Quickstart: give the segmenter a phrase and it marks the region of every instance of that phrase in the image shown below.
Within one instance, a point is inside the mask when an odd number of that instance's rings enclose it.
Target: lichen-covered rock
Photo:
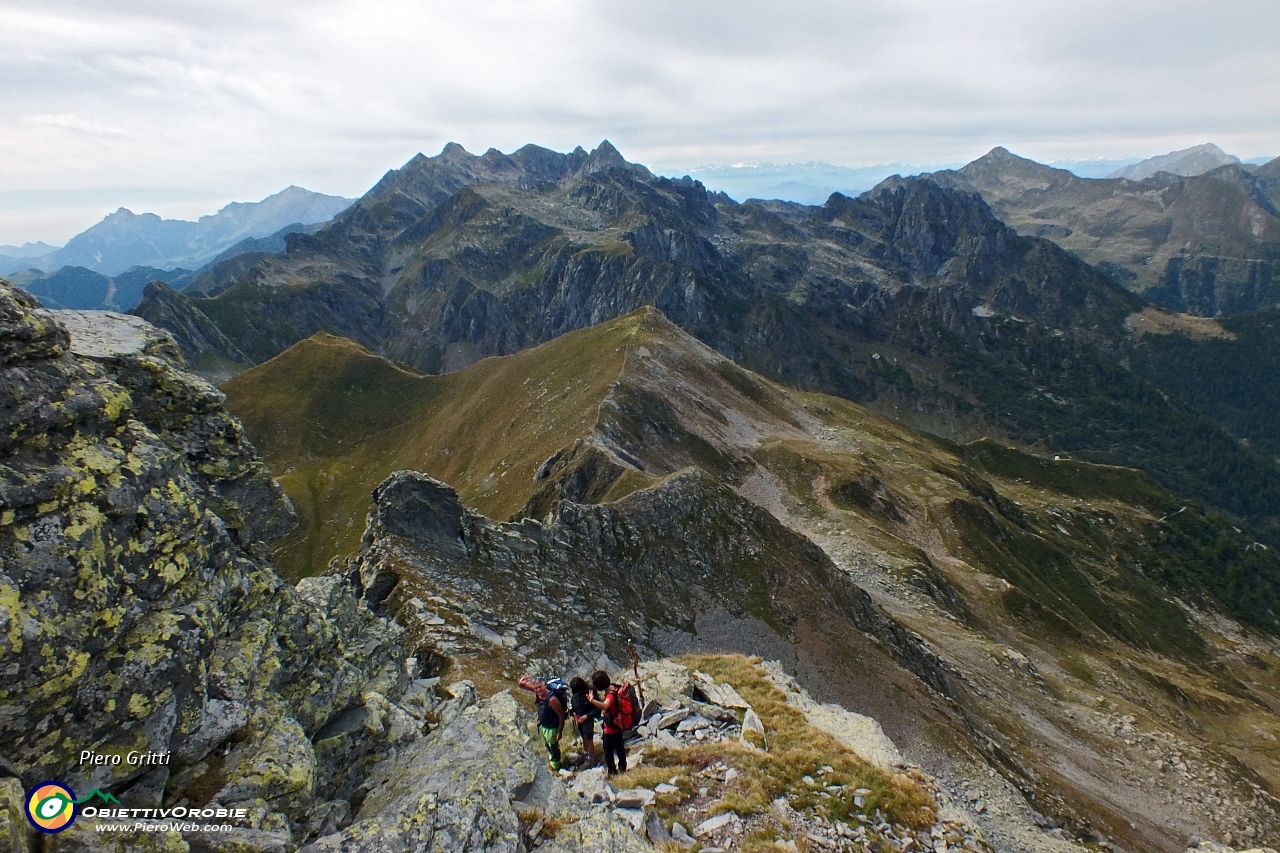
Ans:
[[[249,738],[234,748],[243,752],[234,762],[235,768],[228,776],[227,782],[214,798],[221,803],[236,803],[258,799],[266,801],[275,809],[300,814],[311,805],[316,785],[315,755],[311,744],[301,726],[292,717],[277,718],[264,726],[260,737]]]
[[[34,834],[25,816],[25,793],[19,780],[11,777],[0,779],[0,853],[27,853]]]
[[[38,311],[38,301],[23,291],[7,288],[5,297],[0,299],[0,366],[57,357],[66,351],[69,345],[69,336],[66,330]]]
[[[303,848],[303,853],[469,853],[522,853],[526,848],[520,820],[520,808],[535,808],[545,821],[558,827],[556,836],[539,849],[574,851],[653,851],[630,827],[610,812],[591,807],[570,796],[558,778],[545,773],[543,754],[535,749],[525,726],[527,717],[510,693],[502,692],[463,711],[452,723],[417,741],[379,769],[382,776],[369,779],[371,787],[354,822],[342,831],[325,836]]]
[[[235,828],[229,831],[188,833],[185,838],[190,847],[191,853],[295,853],[298,847],[287,831],[269,831],[257,829]]]
[[[293,525],[293,510],[211,385],[185,371],[171,337],[135,318],[103,312],[45,312],[28,295],[0,281],[0,675],[0,753],[29,779],[58,778],[77,790],[108,789],[128,805],[261,803],[274,822],[252,827],[295,843],[307,834],[308,810],[341,781],[357,785],[373,760],[354,766],[342,755],[317,756],[312,738],[345,713],[364,713],[378,724],[367,726],[366,752],[415,739],[425,728],[430,703],[417,696],[418,716],[395,705],[415,677],[400,627],[372,613],[356,580],[336,577],[310,580],[295,590],[272,571],[267,541]],[[111,849],[115,841],[77,828],[57,836],[56,849]],[[149,834],[118,843],[186,850],[181,837]],[[106,759],[81,762],[82,750]]]
[[[384,778],[366,797],[355,822],[342,832],[321,839],[304,849],[310,853],[374,851],[508,851],[523,851],[518,816],[509,803],[513,792],[534,779],[540,762],[529,748],[520,708],[509,693],[502,693],[465,711],[455,722],[421,742],[384,769]]]
[[[554,838],[537,848],[548,853],[578,853],[585,850],[594,853],[652,853],[654,848],[640,838],[632,827],[608,813],[598,813],[561,827]]]

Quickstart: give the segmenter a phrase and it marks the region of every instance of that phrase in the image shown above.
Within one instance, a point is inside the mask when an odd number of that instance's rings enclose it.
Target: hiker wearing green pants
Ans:
[[[562,736],[567,710],[563,695],[567,693],[567,689],[552,691],[547,683],[532,678],[526,674],[519,680],[519,686],[534,693],[537,698],[538,725],[540,734],[548,750],[551,770],[559,771],[563,765],[559,742]]]

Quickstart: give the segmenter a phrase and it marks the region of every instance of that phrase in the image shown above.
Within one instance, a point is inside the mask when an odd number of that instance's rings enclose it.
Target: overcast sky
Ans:
[[[1163,2],[1011,0],[704,2],[697,0],[515,0],[511,2],[400,0],[0,0],[0,244],[40,239],[58,244],[120,205],[191,218],[233,200],[257,200],[290,184],[354,197],[419,151],[433,155],[450,139],[475,152],[535,142],[560,151],[609,139],[629,158],[666,171],[712,163],[825,161],[843,165],[963,162],[998,144],[1039,160],[1148,156],[1210,140],[1242,158],[1280,154],[1280,1],[1260,0]]]

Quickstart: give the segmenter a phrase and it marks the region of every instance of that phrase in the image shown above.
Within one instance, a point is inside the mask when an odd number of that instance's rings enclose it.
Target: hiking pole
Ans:
[[[638,669],[639,657],[638,652],[633,642],[629,638],[628,643],[628,649],[632,664],[636,687],[638,692],[642,708],[645,701],[642,682]]]

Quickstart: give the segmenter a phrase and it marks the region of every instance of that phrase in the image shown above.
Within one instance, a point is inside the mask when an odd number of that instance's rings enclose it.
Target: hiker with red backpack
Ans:
[[[560,678],[553,678],[545,682],[524,673],[518,683],[521,688],[533,692],[537,698],[538,725],[541,736],[550,756],[550,766],[553,771],[559,771],[563,765],[559,743],[561,739],[568,710],[568,688]]]
[[[604,694],[603,700],[589,696],[589,702],[603,712],[603,731],[602,742],[608,777],[627,772],[627,758],[624,740],[627,732],[638,724],[639,710],[634,687],[627,683],[614,685],[605,671],[599,670],[592,675],[592,687],[597,694]]]

